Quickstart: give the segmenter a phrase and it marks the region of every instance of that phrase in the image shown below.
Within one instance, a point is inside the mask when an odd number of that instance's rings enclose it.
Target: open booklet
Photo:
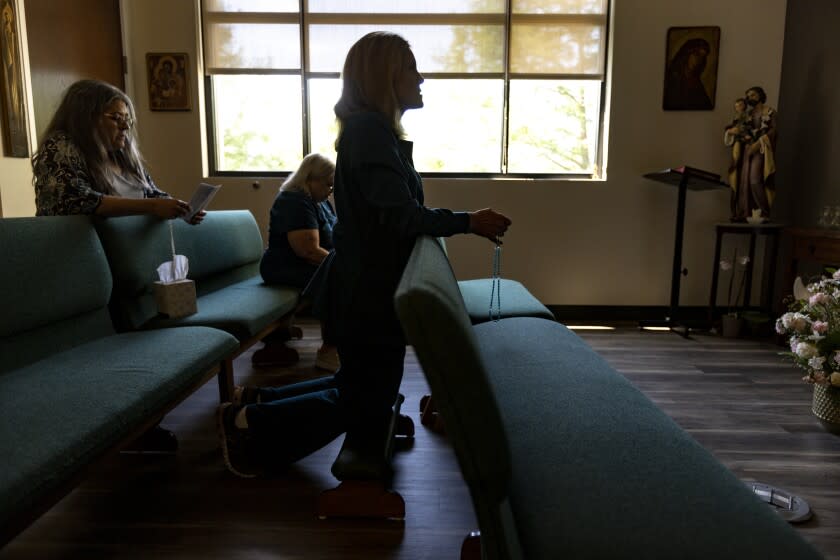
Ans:
[[[188,222],[199,212],[205,209],[216,193],[221,187],[221,185],[212,185],[205,183],[200,183],[196,190],[193,194],[189,202],[190,208],[190,212],[183,216],[183,219]]]

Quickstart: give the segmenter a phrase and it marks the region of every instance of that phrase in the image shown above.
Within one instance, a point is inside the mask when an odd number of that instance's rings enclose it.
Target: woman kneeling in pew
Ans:
[[[347,55],[342,74],[343,90],[335,109],[339,125],[334,191],[338,220],[334,233],[335,257],[326,263],[329,316],[336,326],[340,370],[332,376],[283,387],[241,391],[239,402],[221,404],[217,416],[225,463],[230,471],[245,478],[283,467],[323,447],[342,433],[360,441],[382,434],[390,418],[402,378],[406,342],[394,310],[393,295],[418,235],[447,236],[470,232],[497,241],[511,223],[507,217],[490,209],[464,213],[425,207],[422,183],[412,161],[412,142],[406,141],[401,122],[404,111],[424,107],[420,87],[423,82],[407,40],[391,32],[372,32],[355,43]]]

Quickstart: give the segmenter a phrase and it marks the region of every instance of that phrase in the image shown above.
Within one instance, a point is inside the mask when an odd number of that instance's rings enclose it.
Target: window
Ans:
[[[203,0],[204,52],[211,112],[212,158],[215,173],[267,173],[292,171],[305,153],[316,151],[335,158],[333,146],[337,132],[333,108],[341,92],[340,74],[347,51],[358,38],[373,30],[393,31],[408,39],[425,80],[422,89],[426,108],[405,113],[402,124],[415,144],[415,165],[424,173],[507,175],[598,175],[602,127],[608,0]]]

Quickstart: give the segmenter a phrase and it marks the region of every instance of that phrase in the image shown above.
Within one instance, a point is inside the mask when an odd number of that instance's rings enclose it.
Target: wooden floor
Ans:
[[[336,485],[329,471],[341,439],[298,464],[283,476],[268,480],[243,480],[224,471],[215,433],[216,383],[210,382],[170,414],[162,424],[178,433],[182,447],[177,456],[120,455],[98,466],[88,480],[0,552],[0,559],[141,558],[263,559],[456,559],[462,538],[476,526],[470,500],[452,452],[443,438],[425,430],[418,422],[418,398],[428,390],[413,354],[409,351],[402,391],[407,397],[405,411],[414,417],[418,429],[413,448],[397,453],[395,487],[407,500],[407,519],[403,522],[317,520],[312,512],[318,492]],[[816,514],[813,520],[797,528],[829,558],[840,558],[840,439],[825,432],[810,412],[811,389],[799,380],[801,374],[776,354],[782,348],[766,343],[698,335],[688,340],[671,333],[640,332],[632,326],[612,332],[580,332],[582,337],[741,478],[775,485],[805,497]],[[318,343],[316,324],[304,322],[305,340],[293,342],[303,357],[298,367],[280,370],[251,370],[249,352],[236,360],[237,381],[252,384],[281,384],[319,376],[311,366]],[[654,521],[657,512],[645,512]]]

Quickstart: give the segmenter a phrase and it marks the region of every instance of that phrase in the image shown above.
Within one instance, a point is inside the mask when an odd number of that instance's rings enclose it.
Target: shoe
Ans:
[[[303,335],[302,328],[295,326],[290,326],[286,327],[280,327],[275,330],[262,339],[263,342],[267,344],[282,343],[294,339],[302,339]]]
[[[147,431],[123,449],[120,451],[123,453],[146,453],[175,454],[178,448],[178,441],[176,436],[172,431],[162,428],[159,424]]]
[[[280,343],[265,344],[267,345],[252,354],[252,365],[255,367],[269,367],[273,366],[282,367],[287,367],[293,365],[299,361],[299,355],[297,351]]]
[[[326,370],[332,373],[337,372],[340,367],[340,360],[337,351],[335,347],[325,349],[323,346],[317,350],[316,356],[315,367],[321,369]]]
[[[237,476],[245,478],[254,478],[260,474],[260,470],[257,465],[253,448],[254,444],[248,430],[236,427],[235,422],[236,415],[243,408],[230,403],[222,403],[217,410],[217,425],[219,438],[225,464],[229,471]]]
[[[253,386],[236,386],[234,390],[231,402],[235,407],[239,407],[250,404],[255,404],[259,403],[259,387]]]

